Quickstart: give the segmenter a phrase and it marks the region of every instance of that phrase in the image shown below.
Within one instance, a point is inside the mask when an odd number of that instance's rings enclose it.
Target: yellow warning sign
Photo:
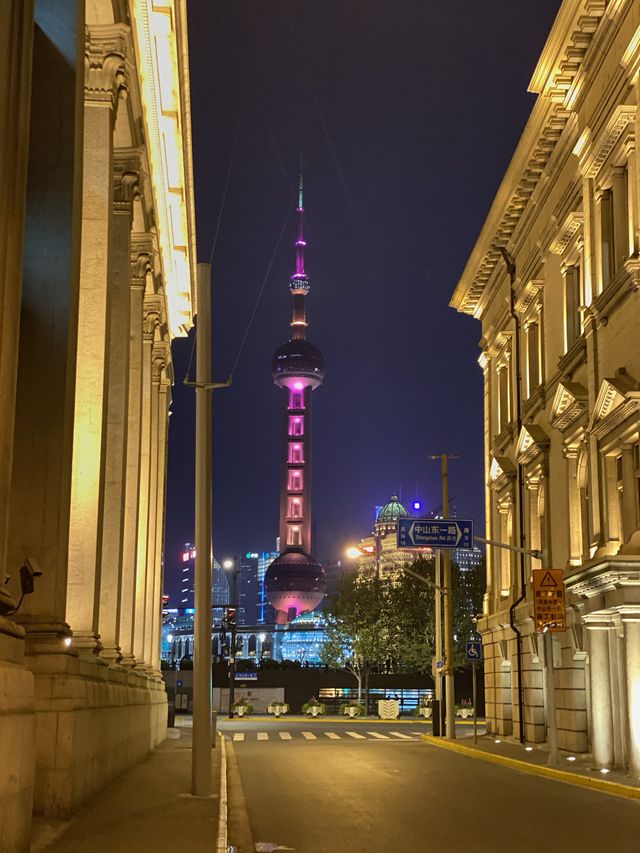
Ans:
[[[533,571],[534,616],[536,625],[536,631],[541,632],[547,630],[554,632],[562,632],[566,630],[566,612],[563,570],[559,569],[541,569]]]

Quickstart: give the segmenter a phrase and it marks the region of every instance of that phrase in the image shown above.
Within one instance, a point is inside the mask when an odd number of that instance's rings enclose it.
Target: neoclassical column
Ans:
[[[587,622],[589,642],[589,662],[591,697],[592,741],[592,751],[596,768],[612,768],[614,760],[613,721],[609,651],[609,638],[610,628],[607,622]]]
[[[491,462],[491,395],[492,391],[491,382],[491,361],[487,352],[483,351],[480,357],[479,362],[483,372],[483,381],[484,445],[485,499],[486,537],[493,540],[492,494],[489,478]],[[483,600],[483,613],[487,615],[495,610],[494,549],[486,548],[486,588]]]
[[[0,578],[7,573],[6,553],[9,518],[18,350],[22,280],[29,137],[33,37],[34,33],[33,0],[22,3],[10,0],[0,6],[0,51],[4,56],[0,81],[0,101],[3,105],[3,132],[7,133],[0,148],[0,299],[0,409],[4,423],[0,433]],[[0,601],[8,592],[4,584],[0,584]]]
[[[119,630],[125,498],[130,336],[130,267],[132,212],[133,200],[138,188],[139,160],[138,151],[117,151],[114,156],[114,192],[109,267],[107,333],[107,365],[108,385],[106,389],[106,419],[105,426],[102,525],[99,555],[98,631],[102,648],[101,655],[112,660],[120,660]]]
[[[159,299],[154,296],[146,296],[144,302],[144,314],[141,393],[140,444],[140,471],[135,593],[134,638],[134,654],[137,666],[146,669],[150,664],[149,659],[144,657],[148,646],[146,636],[147,626],[146,615],[147,589],[149,581],[147,574],[147,564],[150,494],[151,438],[152,412],[151,408],[152,394],[152,354],[156,328],[159,323],[160,313]]]
[[[153,348],[152,359],[152,378],[150,408],[149,490],[147,535],[146,568],[145,626],[144,659],[148,666],[152,668],[156,656],[154,648],[156,613],[156,603],[159,593],[159,581],[157,575],[157,534],[159,466],[159,417],[161,376],[166,364],[161,341],[156,341]]]
[[[627,706],[627,716],[629,728],[628,759],[630,772],[635,776],[640,776],[640,605],[622,614],[624,629],[625,667]]]
[[[158,415],[158,474],[156,526],[155,571],[156,584],[154,595],[153,648],[153,669],[160,671],[161,647],[163,579],[164,571],[164,545],[166,494],[168,443],[169,409],[171,402],[171,382],[169,374],[170,364],[169,361],[160,375]],[[169,347],[167,343],[167,358],[170,358]]]
[[[143,326],[144,320],[143,305],[146,281],[151,275],[150,265],[152,245],[151,237],[134,239],[131,264],[130,299],[128,415],[125,482],[122,563],[120,598],[120,614],[118,638],[122,665],[134,665],[134,633],[136,598],[136,569],[140,496],[142,394],[143,348]]]
[[[100,648],[98,632],[98,609],[100,550],[102,524],[101,501],[104,469],[105,417],[105,390],[107,386],[108,302],[110,252],[112,245],[113,161],[113,129],[118,102],[125,85],[125,34],[129,28],[119,25],[99,27],[99,32],[91,31],[86,49],[82,210],[77,353],[67,587],[67,619],[74,632],[74,647],[94,651]]]

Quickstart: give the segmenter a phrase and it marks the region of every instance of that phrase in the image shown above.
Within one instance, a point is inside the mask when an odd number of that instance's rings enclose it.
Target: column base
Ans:
[[[73,645],[71,628],[67,623],[53,616],[33,616],[25,615],[20,617],[19,623],[25,631],[26,655],[31,656],[38,654],[65,654],[77,657],[78,651]]]

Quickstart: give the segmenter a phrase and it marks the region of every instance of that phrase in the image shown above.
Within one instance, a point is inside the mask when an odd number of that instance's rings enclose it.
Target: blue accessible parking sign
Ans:
[[[478,661],[482,660],[482,645],[481,641],[468,641],[466,644],[466,657],[467,661]]]

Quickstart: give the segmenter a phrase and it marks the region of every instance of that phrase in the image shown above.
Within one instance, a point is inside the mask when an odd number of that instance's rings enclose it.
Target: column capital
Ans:
[[[115,110],[121,94],[126,96],[127,88],[127,74],[126,57],[130,28],[122,23],[111,25],[95,25],[88,28],[85,49],[85,100],[96,104],[103,103]]]
[[[131,272],[130,277],[131,289],[144,293],[146,285],[146,280],[147,274],[152,270],[151,253],[139,250],[132,252],[130,262]]]
[[[115,212],[131,213],[133,200],[140,192],[140,152],[136,149],[119,149],[114,151],[113,202]]]

